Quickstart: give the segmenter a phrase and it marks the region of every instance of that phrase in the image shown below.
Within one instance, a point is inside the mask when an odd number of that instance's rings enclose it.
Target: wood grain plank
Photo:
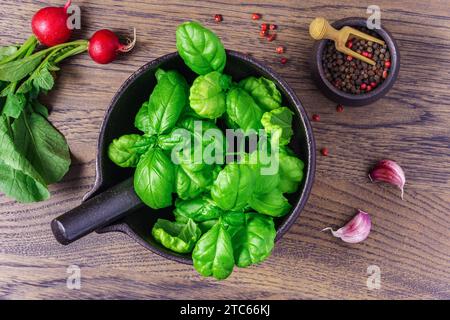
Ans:
[[[372,105],[359,108],[345,107],[344,113],[336,113],[335,104],[323,97],[310,79],[309,62],[312,43],[307,33],[309,21],[320,15],[335,20],[350,16],[364,16],[370,1],[222,1],[92,1],[75,1],[82,7],[82,27],[75,36],[86,38],[98,29],[107,27],[126,37],[135,26],[138,32],[138,45],[132,53],[109,65],[96,65],[84,54],[64,63],[54,90],[42,100],[52,109],[50,119],[68,140],[73,155],[73,166],[62,182],[51,187],[52,198],[46,202],[22,205],[0,195],[0,299],[77,298],[104,298],[201,299],[205,298],[250,299],[309,299],[313,298],[376,299],[450,299],[450,18],[447,1],[418,2],[410,0],[398,2],[378,1],[382,14],[382,22],[396,38],[400,48],[402,63],[398,81],[386,97]],[[329,157],[318,156],[316,180],[310,200],[296,223],[277,245],[272,256],[261,265],[235,271],[228,280],[220,282],[198,276],[191,267],[166,260],[145,250],[122,234],[91,235],[67,247],[61,246],[53,239],[49,226],[51,219],[79,204],[83,195],[92,187],[95,177],[96,142],[105,111],[116,91],[129,75],[143,64],[165,54],[175,51],[175,27],[187,19],[198,20],[218,33],[227,48],[247,52],[273,68],[286,79],[298,95],[309,114],[321,114],[321,121],[313,123],[318,148],[325,146],[331,151]],[[0,45],[23,42],[30,32],[29,19],[36,10],[48,4],[57,5],[60,1],[22,1],[0,0]],[[323,227],[343,225],[355,212],[358,207],[373,215],[373,231],[365,243],[348,245],[320,231]],[[369,169],[377,159],[395,158],[405,168],[407,178],[405,201],[400,200],[398,189],[370,183],[366,177]],[[262,12],[264,21],[279,25],[277,41],[270,43],[258,37],[258,22],[250,19],[252,12]],[[82,290],[66,289],[66,268],[72,264],[80,265],[82,272]],[[368,265],[378,265],[383,273],[381,290],[368,290],[366,284]],[[287,65],[281,65],[274,49],[281,44],[286,47]],[[218,25],[213,19],[215,13],[221,13],[225,20]]]

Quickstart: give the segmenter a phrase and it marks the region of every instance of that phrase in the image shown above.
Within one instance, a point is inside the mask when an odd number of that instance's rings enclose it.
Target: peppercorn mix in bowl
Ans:
[[[370,30],[366,28],[366,18],[347,18],[332,23],[333,27],[339,29],[345,26],[350,26],[385,41],[385,46],[369,41],[352,37],[346,42],[347,47],[375,61],[373,66],[336,50],[334,42],[329,40],[322,40],[315,43],[312,56],[312,77],[319,89],[330,99],[341,104],[352,106],[361,106],[373,103],[385,95],[393,85],[398,75],[400,63],[398,48],[390,33],[385,29]]]

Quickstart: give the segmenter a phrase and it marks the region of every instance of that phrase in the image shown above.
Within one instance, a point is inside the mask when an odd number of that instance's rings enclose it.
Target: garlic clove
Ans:
[[[403,170],[395,161],[389,160],[380,160],[369,173],[369,177],[372,182],[379,182],[379,181],[388,183],[397,186],[401,191],[401,198],[403,199],[405,181],[405,175]]]
[[[366,239],[370,233],[371,227],[371,219],[368,213],[367,213],[358,209],[358,213],[345,225],[339,229],[335,231],[330,227],[323,229],[322,231],[331,230],[332,235],[339,238],[345,242],[350,243],[357,243],[362,241]]]

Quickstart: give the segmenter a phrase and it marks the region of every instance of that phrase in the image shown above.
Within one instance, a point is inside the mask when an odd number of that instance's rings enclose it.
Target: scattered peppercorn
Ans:
[[[344,108],[342,104],[338,104],[336,107],[336,111],[339,112],[343,112],[344,110]]]
[[[276,34],[271,34],[267,36],[267,40],[270,42],[271,42],[276,39]]]
[[[270,28],[269,26],[270,30],[276,30],[277,29],[277,25],[274,24],[270,24]]]
[[[223,18],[221,14],[217,14],[214,16],[214,20],[219,23],[219,22],[223,21]]]
[[[328,156],[329,154],[329,152],[327,148],[322,148],[321,150],[321,154],[324,156]]]
[[[262,24],[261,25],[261,31],[267,31],[268,27],[269,26],[265,23],[264,23]]]
[[[260,36],[263,38],[267,36],[268,35],[268,31],[266,30],[261,30],[260,32]]]
[[[391,65],[391,57],[387,45],[381,45],[374,42],[356,38],[353,38],[347,41],[346,46],[358,53],[375,61],[375,65],[373,66],[355,58],[337,51],[333,41],[328,41],[325,47],[322,58],[322,64],[325,77],[333,86],[342,91],[353,94],[364,94],[378,87],[388,76],[388,71]],[[357,28],[367,34],[378,37],[377,33],[366,28]]]
[[[288,59],[284,57],[280,59],[281,64],[286,64],[288,60]]]
[[[261,19],[261,14],[257,13],[253,13],[252,15],[252,19],[254,20],[258,20]]]
[[[276,48],[276,52],[279,54],[283,54],[285,52],[285,48],[283,46],[279,46]]]
[[[313,114],[312,119],[314,121],[319,122],[320,120],[320,115],[316,114]]]

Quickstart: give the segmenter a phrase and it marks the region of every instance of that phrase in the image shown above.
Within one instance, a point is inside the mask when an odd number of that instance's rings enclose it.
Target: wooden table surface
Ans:
[[[61,183],[51,186],[52,198],[45,202],[23,205],[0,195],[0,299],[23,298],[99,298],[202,299],[206,298],[247,299],[293,299],[326,298],[353,299],[450,299],[450,18],[448,1],[376,1],[381,9],[383,25],[394,35],[400,48],[402,63],[398,80],[387,96],[373,105],[359,108],[346,107],[342,114],[335,111],[336,104],[322,96],[310,79],[308,64],[312,43],[307,32],[309,22],[318,15],[334,20],[350,16],[367,16],[366,9],[373,1],[358,0],[346,1],[323,0],[315,1],[152,1],[148,0],[118,1],[74,1],[82,7],[82,29],[77,36],[87,37],[100,28],[110,28],[122,34],[129,34],[134,26],[138,31],[138,45],[132,53],[116,62],[105,66],[93,63],[86,54],[64,63],[55,88],[44,100],[52,107],[50,120],[66,136],[73,155],[73,166]],[[82,196],[94,185],[96,144],[104,113],[111,99],[124,80],[142,64],[175,50],[175,29],[178,23],[194,18],[212,28],[222,39],[226,48],[249,52],[278,71],[294,89],[309,114],[319,114],[322,121],[313,123],[317,148],[328,147],[331,155],[324,157],[318,152],[315,184],[308,203],[295,224],[277,245],[271,257],[259,266],[235,270],[230,278],[221,282],[201,277],[189,266],[166,260],[144,249],[122,234],[91,235],[66,247],[58,244],[52,236],[49,225],[51,219],[80,204]],[[29,22],[34,12],[48,4],[57,5],[64,1],[32,1],[0,0],[0,45],[23,42],[30,33]],[[325,227],[343,225],[359,207],[372,215],[373,228],[369,238],[361,244],[346,244],[319,230]],[[404,167],[407,179],[404,202],[397,189],[370,183],[367,177],[369,167],[381,158],[393,158]],[[270,43],[259,38],[258,23],[250,19],[253,12],[263,13],[263,21],[277,23],[279,27],[277,41]],[[67,267],[74,264],[81,267],[81,290],[70,290],[66,288]],[[381,289],[369,290],[367,286],[367,267],[377,265],[381,272]],[[285,45],[288,63],[282,66],[275,51],[277,45]],[[218,25],[213,19],[215,13],[223,14],[224,21]]]

